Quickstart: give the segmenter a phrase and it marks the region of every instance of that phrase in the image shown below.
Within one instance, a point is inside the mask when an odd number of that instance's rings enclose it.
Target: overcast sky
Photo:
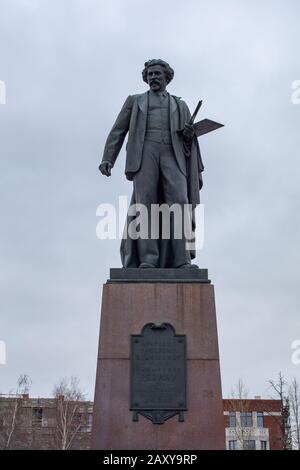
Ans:
[[[198,0],[149,2],[139,0],[0,0],[0,79],[6,83],[6,105],[0,105],[1,217],[0,244],[0,339],[7,345],[7,365],[0,365],[0,392],[6,393],[14,387],[19,374],[26,372],[33,381],[31,395],[49,396],[56,381],[65,376],[77,375],[88,397],[93,399],[102,285],[108,277],[110,267],[120,267],[119,241],[99,241],[96,237],[96,208],[101,202],[117,203],[118,195],[131,195],[131,184],[124,177],[124,150],[120,155],[111,178],[105,179],[97,170],[106,137],[127,95],[146,91],[141,78],[142,63],[151,58],[163,58],[176,70],[169,91],[183,98],[193,111],[200,97],[204,102],[200,115],[224,123],[226,127],[202,138],[200,143],[205,167],[202,201],[205,205],[205,243],[197,258],[198,265],[207,269],[215,287],[221,360],[223,395],[227,396],[241,376],[252,395],[269,395],[267,380],[276,376],[280,369],[287,378],[300,375],[300,367],[291,363],[291,342],[300,338],[299,161],[300,135],[300,105],[291,104],[292,82],[300,78],[299,46],[300,42],[300,5],[298,0]]]

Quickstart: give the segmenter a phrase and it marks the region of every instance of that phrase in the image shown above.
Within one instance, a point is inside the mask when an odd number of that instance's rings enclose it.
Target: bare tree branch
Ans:
[[[59,381],[54,387],[53,394],[57,401],[57,413],[55,435],[56,446],[60,449],[65,450],[70,449],[73,441],[78,432],[83,424],[82,421],[82,417],[80,413],[80,402],[84,401],[85,397],[80,387],[78,378],[73,376],[70,379],[64,378]]]
[[[17,418],[22,396],[29,393],[30,387],[32,382],[30,378],[27,374],[21,374],[17,381],[17,388],[9,393],[12,393],[13,391],[14,399],[11,406],[7,407],[3,413],[2,417],[3,427],[2,436],[4,436],[4,439],[2,439],[3,445],[3,449],[7,450],[11,447],[13,436],[15,432],[17,424]]]
[[[273,380],[269,380],[268,382],[271,388],[276,394],[281,403],[281,416],[276,418],[275,419],[280,427],[281,441],[282,448],[285,450],[290,450],[291,448],[290,418],[289,405],[289,398],[286,390],[287,384],[286,380],[284,378],[283,373],[279,372],[277,381]]]
[[[298,379],[294,378],[289,388],[289,397],[291,413],[292,423],[292,431],[291,429],[293,445],[295,449],[300,450],[300,387]]]

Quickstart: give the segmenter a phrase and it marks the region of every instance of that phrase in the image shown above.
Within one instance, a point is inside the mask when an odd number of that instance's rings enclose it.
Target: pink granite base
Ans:
[[[221,385],[214,292],[213,286],[209,284],[193,283],[168,284],[154,283],[139,284],[135,283],[104,284],[103,292],[100,335],[94,409],[94,419],[92,437],[92,448],[110,450],[183,450],[224,449],[225,441]],[[185,422],[179,422],[177,415],[161,425],[156,425],[139,414],[139,422],[133,422],[129,402],[130,335],[140,333],[146,323],[172,323],[177,334],[185,334],[187,342],[187,403],[188,411],[184,412]]]

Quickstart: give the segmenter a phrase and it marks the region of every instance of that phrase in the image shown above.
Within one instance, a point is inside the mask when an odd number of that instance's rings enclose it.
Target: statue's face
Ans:
[[[149,66],[148,70],[147,71],[147,81],[152,91],[156,92],[163,91],[166,89],[167,83],[163,67],[159,65],[155,65],[153,66]]]

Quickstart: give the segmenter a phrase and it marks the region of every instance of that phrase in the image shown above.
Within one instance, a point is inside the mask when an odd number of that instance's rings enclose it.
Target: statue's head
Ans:
[[[150,87],[154,91],[161,91],[165,90],[166,86],[170,83],[174,76],[174,71],[167,62],[160,59],[153,59],[148,61],[144,64],[145,66],[142,72],[143,79]]]

